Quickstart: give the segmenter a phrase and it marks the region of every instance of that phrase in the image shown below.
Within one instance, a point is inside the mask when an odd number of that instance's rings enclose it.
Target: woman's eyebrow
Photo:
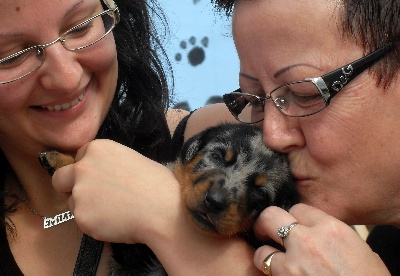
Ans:
[[[287,66],[279,70],[273,75],[275,79],[276,78],[277,78],[282,74],[293,68],[300,66],[309,66],[306,64],[296,64],[288,66]]]
[[[286,72],[296,67],[303,66],[311,67],[313,68],[320,69],[316,67],[308,64],[302,63],[298,64],[295,64],[287,66],[277,71],[276,72],[273,76],[276,79],[281,75]],[[259,79],[257,78],[242,72],[240,72],[239,75],[254,81],[259,81]]]
[[[69,8],[67,10],[65,14],[65,18],[66,17],[75,10],[83,3],[83,0],[79,0],[77,1]]]
[[[259,80],[258,78],[251,76],[242,72],[240,72],[239,75],[240,76],[247,78],[251,80],[256,81],[258,82]]]
[[[11,33],[3,33],[5,34],[0,33],[0,41],[4,39],[14,38],[22,35],[22,33],[18,33],[15,32]]]
[[[279,70],[273,75],[275,79],[276,78],[277,78],[281,75],[289,70],[293,69],[293,68],[301,66],[306,67],[311,67],[315,69],[319,69],[319,70],[321,69],[317,67],[309,64],[301,63],[299,64],[295,64],[288,66],[285,67]]]

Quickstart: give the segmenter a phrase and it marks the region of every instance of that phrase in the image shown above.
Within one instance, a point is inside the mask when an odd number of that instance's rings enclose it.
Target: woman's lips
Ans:
[[[60,111],[68,109],[75,106],[81,102],[84,98],[86,92],[81,93],[77,98],[70,102],[59,105],[54,105],[40,106],[44,109],[46,109],[49,111]]]
[[[300,174],[298,174],[294,172],[292,172],[292,175],[295,179],[297,183],[303,183],[308,181],[309,179],[310,181],[310,177]]]

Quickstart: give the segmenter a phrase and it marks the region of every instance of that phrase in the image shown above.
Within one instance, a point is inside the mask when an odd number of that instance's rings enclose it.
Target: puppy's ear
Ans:
[[[192,160],[197,153],[201,148],[202,147],[202,143],[201,142],[203,137],[202,133],[201,133],[192,137],[184,143],[184,144],[181,151],[180,157],[182,164],[185,164]]]

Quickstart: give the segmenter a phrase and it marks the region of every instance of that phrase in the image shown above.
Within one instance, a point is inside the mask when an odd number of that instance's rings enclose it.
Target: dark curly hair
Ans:
[[[370,52],[391,42],[395,43],[394,50],[383,58],[373,66],[371,67],[377,80],[377,84],[384,87],[388,87],[399,71],[400,65],[400,54],[398,44],[400,37],[400,1],[396,0],[346,0],[339,2],[338,8],[341,9],[342,31],[343,35],[347,38],[354,39],[356,43],[362,46],[366,53]],[[218,10],[222,10],[229,16],[232,14],[236,0],[211,0]],[[242,0],[245,1],[253,1],[251,0]]]
[[[118,142],[136,150],[142,154],[154,160],[161,162],[169,161],[172,157],[169,151],[171,139],[166,121],[165,114],[171,99],[168,88],[168,81],[172,79],[172,75],[167,74],[164,68],[171,72],[170,65],[161,45],[161,38],[156,31],[151,15],[157,16],[167,24],[163,19],[163,15],[156,3],[151,0],[115,0],[120,12],[121,19],[113,31],[117,47],[118,69],[118,78],[116,91],[109,111],[98,133],[96,138],[107,138]],[[10,165],[0,149],[0,203],[0,216],[6,219],[4,223],[8,230],[12,230],[12,222],[7,220],[7,214],[17,211],[19,201],[16,196],[4,194],[4,179],[6,172],[10,170]],[[4,203],[7,197],[7,204]]]
[[[169,136],[169,132],[166,122],[165,113],[170,101],[170,96],[168,92],[168,75],[164,69],[165,65],[171,71],[169,64],[162,47],[160,39],[149,13],[163,18],[161,11],[153,1],[133,0],[128,1],[116,0],[122,18],[113,31],[117,46],[118,64],[118,76],[117,89],[109,112],[98,134],[98,138],[104,138],[111,139],[134,149],[154,160],[161,161],[166,158],[161,146]]]

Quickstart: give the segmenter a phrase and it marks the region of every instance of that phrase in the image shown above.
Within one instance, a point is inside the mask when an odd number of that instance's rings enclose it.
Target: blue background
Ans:
[[[222,12],[215,9],[209,0],[159,0],[160,5],[164,12],[167,18],[170,33],[163,42],[167,55],[171,62],[174,73],[174,84],[175,102],[182,102],[187,101],[190,110],[203,106],[209,98],[216,95],[221,96],[236,89],[238,85],[239,62],[232,38],[231,31],[231,18],[229,18]]]

